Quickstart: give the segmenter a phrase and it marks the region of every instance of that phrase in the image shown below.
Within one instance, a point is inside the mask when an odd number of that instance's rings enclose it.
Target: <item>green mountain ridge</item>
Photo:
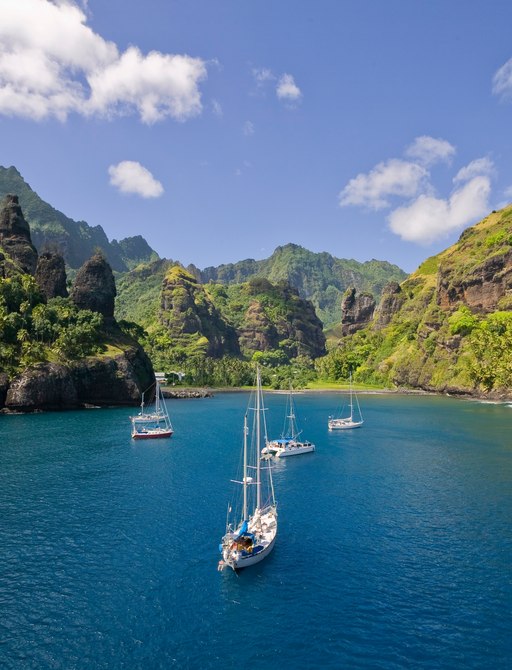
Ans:
[[[160,368],[172,369],[174,365],[192,365],[199,360],[233,358],[248,362],[261,355],[276,364],[284,365],[301,356],[310,360],[325,354],[325,339],[321,323],[311,302],[300,297],[297,291],[284,282],[274,284],[263,278],[254,278],[241,284],[225,285],[212,283],[202,284],[179,264],[158,263],[149,277],[144,278],[149,268],[140,267],[120,279],[119,284],[121,297],[129,294],[139,307],[135,313],[139,321],[123,318],[121,322],[127,330],[137,336]],[[125,317],[129,315],[118,305],[117,314]],[[139,277],[136,282],[128,283],[135,276]]]
[[[508,397],[512,386],[512,205],[498,212],[494,212],[480,222],[464,231],[456,243],[439,254],[427,259],[401,285],[392,302],[384,296],[380,307],[393,304],[386,315],[378,311],[372,324],[350,336],[334,341],[340,329],[332,329],[330,339],[331,351],[318,365],[319,375],[329,378],[343,378],[353,369],[356,381],[415,388],[438,392],[485,394]]]
[[[298,290],[301,297],[311,300],[315,306],[318,316],[327,327],[341,320],[341,298],[346,289],[353,286],[359,291],[371,292],[378,299],[385,285],[392,281],[402,282],[407,274],[397,266],[385,261],[371,260],[362,263],[351,259],[339,259],[326,252],[315,253],[295,244],[291,243],[277,248],[270,257],[259,261],[248,259],[235,263],[206,268],[202,271],[192,265],[186,268],[203,283],[212,282],[226,284],[242,283],[256,276],[265,278],[273,283],[285,281]]]
[[[115,240],[109,241],[101,226],[91,226],[84,221],[75,221],[42,200],[23,178],[14,166],[7,168],[0,166],[0,200],[9,193],[17,195],[26,220],[30,226],[33,244],[39,252],[48,247],[55,248],[61,252],[68,266],[74,269],[79,268],[98,248],[102,250],[112,268],[117,271],[127,271],[140,262],[148,262],[158,259],[158,254],[152,250],[142,236],[136,236],[119,241]]]

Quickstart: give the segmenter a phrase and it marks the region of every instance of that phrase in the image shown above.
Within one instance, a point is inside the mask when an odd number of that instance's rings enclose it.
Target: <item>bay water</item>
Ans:
[[[77,669],[262,668],[499,669],[512,667],[512,406],[433,396],[360,395],[365,422],[360,430],[327,432],[327,417],[336,411],[340,395],[305,393],[294,398],[302,437],[316,443],[316,452],[282,460],[273,469],[280,524],[275,549],[265,561],[238,573],[217,571],[219,542],[224,532],[227,507],[242,444],[243,418],[249,394],[220,392],[214,398],[166,401],[176,432],[171,440],[131,441],[128,409],[108,409],[0,417],[0,668],[5,669]],[[269,437],[279,437],[284,419],[286,395],[267,394]]]

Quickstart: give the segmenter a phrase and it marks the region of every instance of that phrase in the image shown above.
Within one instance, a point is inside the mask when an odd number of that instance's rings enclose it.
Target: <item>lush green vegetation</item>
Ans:
[[[312,301],[319,317],[326,327],[340,321],[341,315],[341,298],[344,291],[351,286],[355,286],[359,292],[367,291],[378,298],[386,284],[392,281],[402,282],[406,275],[400,268],[387,262],[374,260],[363,263],[348,259],[339,259],[326,252],[315,253],[293,243],[277,248],[270,258],[261,261],[245,260],[238,263],[206,268],[201,274],[202,281],[212,281],[225,284],[238,284],[246,282],[253,277],[263,277],[274,283],[286,282],[299,290],[300,295]]]
[[[510,295],[505,295],[498,300],[499,311],[484,313],[478,305],[472,309],[457,298],[454,305],[439,306],[438,271],[451,282],[446,291],[460,282],[461,287],[472,272],[479,279],[485,271],[480,269],[511,251],[512,229],[512,207],[498,213],[494,213],[477,225],[465,231],[457,243],[437,256],[428,259],[401,285],[405,301],[388,326],[380,331],[370,327],[357,333],[351,337],[339,338],[340,332],[332,328],[328,341],[330,350],[326,357],[315,362],[320,377],[336,381],[345,379],[349,371],[353,371],[355,380],[361,383],[371,383],[438,390],[459,391],[505,392],[512,387],[512,300]],[[495,278],[491,277],[485,280],[490,283]]]
[[[56,298],[45,303],[33,277],[21,274],[10,278],[0,280],[0,369],[11,376],[33,364],[45,361],[65,361],[93,354],[100,350],[104,337],[102,333],[103,318],[99,313],[77,309],[69,299]]]
[[[312,330],[317,339],[322,337],[321,327],[311,306],[305,307],[302,299],[287,284],[274,285],[264,278],[254,278],[240,285],[201,284],[179,265],[167,268],[158,309],[144,311],[149,303],[145,298],[144,287],[149,286],[140,280],[141,269],[132,274],[136,279],[131,282],[132,299],[138,299],[145,308],[138,311],[140,322],[124,319],[119,322],[124,331],[137,339],[148,353],[156,369],[164,371],[185,371],[187,375],[183,383],[228,386],[243,386],[253,382],[254,362],[259,362],[268,373],[266,383],[277,388],[289,386],[291,378],[302,385],[316,376],[313,364],[309,356],[308,332]],[[128,295],[128,286],[123,294]],[[132,291],[139,291],[137,297]]]

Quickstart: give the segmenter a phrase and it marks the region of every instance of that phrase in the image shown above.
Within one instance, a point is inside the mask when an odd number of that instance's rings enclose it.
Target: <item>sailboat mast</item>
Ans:
[[[243,521],[247,520],[247,472],[248,467],[247,458],[247,440],[248,430],[247,419],[247,415],[245,415],[244,420],[244,442],[243,465]]]
[[[155,395],[155,412],[158,416],[159,413],[160,407],[160,387],[159,382],[160,381],[156,380]]]
[[[353,418],[353,405],[352,386],[352,376],[350,371],[349,376],[349,381],[350,401],[350,420],[354,419]]]
[[[260,460],[259,456],[260,446],[260,437],[261,427],[260,423],[261,401],[261,375],[259,367],[257,369],[257,382],[256,405],[256,459],[257,467],[256,471],[257,475],[257,480],[256,484],[257,492],[256,505],[257,509],[261,509],[261,490],[260,467]]]

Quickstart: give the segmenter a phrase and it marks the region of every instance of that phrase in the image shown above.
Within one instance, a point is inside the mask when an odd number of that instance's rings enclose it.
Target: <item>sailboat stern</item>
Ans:
[[[219,562],[218,570],[223,570],[226,566],[236,570],[248,567],[264,559],[273,549],[277,533],[277,511],[274,504],[262,510],[256,510],[254,514],[249,520],[244,522],[237,532],[228,532],[223,538],[220,547],[223,559]]]

